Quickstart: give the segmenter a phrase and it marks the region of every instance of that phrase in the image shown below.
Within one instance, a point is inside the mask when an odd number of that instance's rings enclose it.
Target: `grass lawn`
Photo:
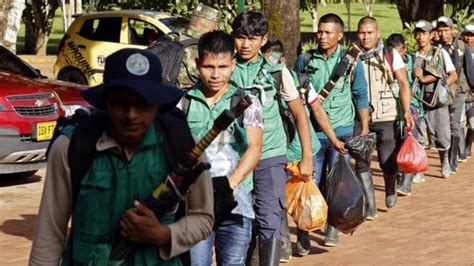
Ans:
[[[393,33],[400,33],[403,27],[397,8],[395,4],[373,4],[373,17],[377,19],[379,26],[381,30],[382,38],[386,38]],[[318,6],[318,16],[320,17],[328,13],[334,13],[340,16],[343,20],[345,24],[345,31],[349,31],[347,24],[348,24],[348,18],[346,6],[343,4],[328,4],[326,7]],[[363,4],[355,3],[351,3],[351,16],[350,31],[356,31],[358,21],[364,16],[368,15]],[[300,18],[301,20],[301,32],[312,32],[312,24],[309,12],[301,12]]]
[[[402,24],[396,6],[391,4],[373,4],[373,15],[378,20],[380,29],[381,29],[383,38],[387,38],[391,33],[401,32],[402,28]],[[47,54],[56,54],[57,47],[64,33],[62,27],[61,9],[57,9],[52,32],[49,38],[47,50]],[[328,4],[326,7],[318,6],[318,15],[321,16],[327,13],[337,13],[344,21],[347,25],[347,10],[344,4]],[[350,30],[355,32],[358,20],[367,14],[363,4],[351,3],[351,25]],[[312,26],[310,14],[307,12],[301,12],[301,32],[312,32]],[[24,31],[24,25],[21,23],[17,44],[17,53],[20,54],[23,52],[25,34]],[[346,24],[345,30],[348,31],[348,28]]]

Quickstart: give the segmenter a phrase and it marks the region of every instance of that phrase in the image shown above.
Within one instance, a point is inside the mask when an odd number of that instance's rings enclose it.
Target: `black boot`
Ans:
[[[338,232],[339,232],[335,227],[331,226],[328,223],[326,231],[326,236],[324,241],[324,245],[330,247],[334,247],[338,246]]]
[[[377,214],[376,201],[373,182],[372,176],[370,172],[362,172],[357,174],[362,184],[363,191],[367,202],[367,220],[373,220],[378,216]]]
[[[459,143],[460,137],[458,136],[453,136],[451,139],[451,146],[449,152],[449,160],[451,171],[451,173],[456,173],[458,164],[457,159],[459,147]]]
[[[473,138],[474,136],[473,131],[472,129],[468,129],[466,135],[465,143],[466,151],[465,149],[466,158],[470,158],[471,156],[471,150]]]
[[[398,196],[397,192],[396,191],[396,184],[397,176],[396,174],[392,175],[390,175],[384,174],[385,192],[385,198],[386,208],[390,208],[394,207],[397,202]]]
[[[411,194],[411,187],[414,174],[403,174],[403,176],[399,186],[398,185],[397,191],[398,195],[405,196],[410,196]]]
[[[282,229],[282,242],[280,256],[280,263],[288,263],[292,257],[292,250],[291,241],[288,222],[288,218],[286,213],[286,209],[285,209],[283,214]]]
[[[449,178],[451,172],[451,168],[449,162],[448,150],[440,151],[442,150],[438,151],[440,159],[441,167],[441,173],[442,177],[446,179]]]
[[[310,251],[310,245],[309,232],[301,229],[297,228],[297,243],[296,247],[297,251],[300,256],[304,256],[308,254]]]
[[[462,163],[467,161],[466,154],[466,145],[464,135],[464,127],[462,128],[460,128],[460,135],[458,151],[458,163],[460,162]]]
[[[259,246],[259,265],[262,266],[278,266],[279,264],[281,245],[281,240],[275,239],[270,239],[268,240],[260,241]]]

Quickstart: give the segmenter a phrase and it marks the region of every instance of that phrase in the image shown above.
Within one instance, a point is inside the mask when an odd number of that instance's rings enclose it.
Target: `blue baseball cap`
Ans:
[[[162,79],[162,66],[158,57],[150,51],[133,48],[126,48],[113,53],[106,58],[105,65],[103,84],[95,86],[81,92],[86,101],[97,108],[105,110],[106,108],[105,98],[107,90],[113,90],[113,88],[122,87],[130,88],[144,97],[147,103],[152,105],[159,106],[161,111],[174,107],[184,94],[183,91],[175,87],[163,84]]]

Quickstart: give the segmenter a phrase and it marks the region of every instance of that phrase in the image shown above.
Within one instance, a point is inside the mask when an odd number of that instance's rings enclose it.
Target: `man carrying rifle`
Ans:
[[[218,265],[242,265],[245,261],[252,234],[252,221],[255,217],[252,205],[252,196],[251,191],[253,190],[252,173],[260,158],[262,148],[263,120],[260,102],[255,96],[248,95],[252,103],[241,116],[236,119],[229,128],[218,135],[206,151],[211,166],[210,173],[214,184],[215,212],[215,222],[214,230],[208,238],[200,242],[191,249],[191,265],[212,265],[213,245],[216,251],[216,260]],[[215,31],[204,34],[200,39],[198,45],[198,56],[196,63],[200,80],[187,94],[178,105],[186,113],[186,117],[193,135],[201,139],[212,126],[215,119],[223,110],[233,108],[240,98],[244,98],[246,94],[243,90],[229,83],[236,61],[234,57],[234,45],[232,36],[221,31]]]
[[[344,25],[342,19],[335,14],[326,14],[320,18],[316,35],[318,42],[318,47],[299,57],[296,67],[296,71],[307,75],[314,90],[310,90],[308,97],[308,102],[317,123],[313,123],[318,138],[321,144],[321,148],[316,155],[315,179],[325,185],[326,170],[330,171],[336,160],[339,152],[345,153],[344,141],[353,135],[354,122],[357,111],[362,124],[362,134],[368,134],[368,116],[367,85],[361,65],[356,54],[345,50],[339,44],[343,37]],[[297,250],[300,255],[307,255],[310,249],[309,240],[309,233],[298,229]],[[329,246],[338,246],[338,230],[328,224],[324,245]],[[324,116],[325,111],[329,119],[329,123],[323,119],[317,119]],[[318,111],[320,103],[324,111]],[[346,154],[346,160],[351,158]]]
[[[155,189],[164,183],[171,173],[165,147],[168,143],[155,125],[155,116],[166,113],[172,109],[182,96],[182,92],[174,87],[163,85],[161,77],[162,67],[157,57],[147,50],[133,49],[123,49],[107,57],[104,75],[104,84],[85,90],[83,95],[92,105],[106,112],[105,120],[94,128],[104,128],[92,144],[93,152],[92,161],[78,185],[74,178],[73,162],[69,158],[74,151],[71,147],[74,138],[78,136],[81,125],[66,127],[54,142],[49,154],[46,178],[30,258],[30,265],[57,265],[61,262],[65,265],[109,265],[109,259],[114,241],[122,235],[136,246],[131,253],[121,261],[122,265],[180,265],[179,255],[209,235],[213,224],[213,202],[211,181],[206,170],[199,175],[187,194],[181,195],[188,213],[179,219],[175,208],[158,217],[144,203]],[[85,146],[87,136],[93,133],[92,129],[80,142]],[[68,236],[68,220],[72,218],[72,226]],[[73,196],[75,189],[78,189],[77,197]]]

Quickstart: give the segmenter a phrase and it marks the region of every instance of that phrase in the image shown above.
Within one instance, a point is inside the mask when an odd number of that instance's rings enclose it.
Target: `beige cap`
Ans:
[[[197,16],[202,17],[209,20],[213,21],[218,22],[220,15],[218,10],[208,6],[201,4],[199,4],[195,9],[192,15],[193,16]]]
[[[454,23],[453,25],[453,20],[450,18],[443,16],[442,16],[437,19],[437,26],[438,28],[440,24],[444,24],[449,27],[453,27]]]
[[[419,29],[425,32],[430,32],[432,29],[432,24],[429,22],[425,20],[420,20],[415,23],[415,32],[418,28]]]

